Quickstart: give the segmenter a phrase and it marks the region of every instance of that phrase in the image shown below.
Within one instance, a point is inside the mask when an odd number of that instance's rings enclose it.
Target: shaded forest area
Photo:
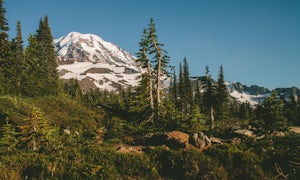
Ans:
[[[205,75],[192,82],[190,79],[187,58],[180,64],[178,76],[169,63],[170,58],[158,38],[154,20],[150,19],[149,26],[143,30],[137,54],[137,64],[147,70],[142,74],[139,86],[112,92],[101,90],[83,92],[76,80],[64,82],[59,79],[53,39],[47,16],[42,18],[35,33],[29,36],[28,46],[24,48],[20,21],[16,24],[17,35],[9,41],[8,32],[9,28],[2,0],[0,0],[0,179],[242,179],[300,179],[300,135],[289,131],[291,126],[300,124],[300,97],[292,93],[289,99],[278,97],[276,92],[256,107],[252,107],[247,103],[239,104],[230,97],[224,81],[223,69],[221,65],[217,82],[211,78],[208,65],[206,66]],[[187,140],[183,142],[161,140],[172,132],[183,135]],[[195,134],[204,134],[210,145],[203,147],[195,142]],[[164,88],[163,79],[171,78],[169,88]],[[242,129],[251,130],[251,135],[235,133]],[[133,148],[142,148],[134,152]]]

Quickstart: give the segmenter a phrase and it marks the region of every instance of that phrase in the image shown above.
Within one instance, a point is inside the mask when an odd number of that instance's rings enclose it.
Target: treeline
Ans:
[[[192,80],[190,77],[188,63],[186,57],[179,65],[179,74],[178,77],[173,67],[169,65],[167,51],[162,49],[163,44],[158,41],[154,20],[150,19],[149,27],[143,30],[142,36],[136,62],[140,67],[146,69],[142,75],[139,86],[126,89],[120,88],[117,93],[103,90],[92,90],[83,94],[77,80],[71,80],[65,84],[65,91],[73,97],[87,105],[92,107],[99,106],[115,113],[112,116],[119,114],[120,119],[129,119],[138,126],[147,131],[158,131],[179,130],[187,132],[208,131],[208,133],[221,133],[237,125],[252,126],[264,133],[271,134],[276,131],[287,131],[291,125],[299,125],[300,109],[300,97],[296,98],[293,91],[288,99],[284,96],[279,97],[275,91],[263,102],[256,107],[251,107],[249,103],[245,103],[239,104],[231,97],[225,83],[223,66],[220,67],[217,81],[214,81],[211,77],[208,65],[205,68],[205,74]]]
[[[48,17],[46,16],[40,20],[38,29],[35,34],[31,34],[28,39],[28,46],[24,49],[21,27],[21,23],[19,20],[16,26],[17,34],[10,42],[8,39],[8,34],[7,32],[9,29],[7,21],[4,16],[5,10],[2,6],[2,2],[1,0],[0,13],[0,85],[0,94],[9,94],[19,96],[27,96],[31,97],[43,95],[54,95],[58,93],[59,89],[59,82],[57,68],[57,60],[53,43],[53,39],[49,25]]]

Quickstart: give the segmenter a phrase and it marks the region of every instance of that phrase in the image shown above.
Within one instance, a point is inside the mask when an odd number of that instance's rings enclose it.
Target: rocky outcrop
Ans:
[[[188,146],[189,136],[188,134],[178,131],[173,131],[165,133],[148,134],[144,136],[144,141],[143,143],[150,146],[154,146],[165,145],[173,149],[181,148],[185,148]]]
[[[174,148],[179,147],[186,148],[188,146],[189,136],[188,134],[178,131],[173,131],[166,133],[166,145],[170,147],[176,147]]]

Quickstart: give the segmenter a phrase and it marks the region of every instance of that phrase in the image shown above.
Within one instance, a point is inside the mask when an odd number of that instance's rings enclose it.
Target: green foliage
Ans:
[[[0,131],[0,154],[4,154],[11,153],[16,150],[16,146],[18,142],[19,142],[17,138],[17,134],[15,128],[16,127],[12,124],[10,124],[8,119],[6,116],[5,120],[6,122],[5,124],[1,126]]]
[[[21,137],[20,136],[21,146],[25,149],[33,150],[33,151],[49,149],[47,147],[53,144],[54,144],[55,138],[56,138],[54,134],[59,132],[53,127],[51,127],[49,123],[45,118],[41,111],[37,109],[33,109],[29,118],[24,120],[21,125],[17,127],[20,129],[20,133]]]
[[[217,161],[216,161],[210,157],[196,151],[178,151],[161,149],[157,149],[150,153],[153,161],[157,161],[160,165],[158,171],[161,176],[170,179],[227,179],[227,173],[224,168],[219,165]]]
[[[21,95],[24,84],[27,78],[27,74],[26,69],[27,71],[27,65],[25,61],[24,54],[23,42],[21,28],[21,23],[19,20],[17,23],[17,28],[16,26],[17,33],[16,37],[12,39],[11,44],[11,53],[10,58],[12,69],[10,77],[11,85],[12,88],[10,93],[16,95]]]
[[[259,157],[262,162],[262,167],[264,172],[270,176],[275,177],[279,175],[278,168],[280,168],[283,174],[283,175],[287,175],[289,179],[299,179],[300,175],[300,165],[299,167],[300,161],[300,135],[292,133],[282,137],[270,137],[258,140],[249,139],[245,144],[246,147],[250,147]]]
[[[228,96],[228,92],[227,87],[225,83],[224,77],[223,66],[220,66],[220,70],[217,84],[216,91],[216,108],[219,118],[220,119],[224,119],[224,118],[228,112],[228,103],[229,101]]]
[[[7,96],[0,96],[0,114],[3,114],[4,117],[8,117],[12,123],[18,125],[22,125],[24,119],[30,119],[31,117],[32,109],[39,109],[43,115],[44,118],[48,120],[57,127],[61,127],[70,128],[74,130],[89,130],[94,129],[98,126],[101,126],[102,120],[106,118],[106,114],[104,112],[101,108],[89,108],[85,106],[81,103],[73,100],[67,96],[61,95],[57,97],[53,96],[47,96],[35,98],[14,98]]]
[[[210,156],[217,158],[216,159],[226,170],[230,179],[261,179],[265,176],[260,166],[261,162],[259,158],[255,153],[250,150],[245,149],[235,145],[220,145],[209,149],[204,153],[208,154]]]
[[[67,95],[68,94],[74,99],[79,101],[82,100],[83,96],[83,92],[81,88],[80,87],[78,80],[74,79],[70,79],[68,82],[64,83],[64,91]]]
[[[3,87],[0,87],[0,93],[7,93],[11,88],[9,85],[10,80],[9,78],[12,70],[11,64],[9,58],[10,51],[8,37],[8,33],[7,33],[9,29],[8,25],[7,20],[5,17],[6,10],[4,9],[2,0],[0,0],[0,85]]]
[[[292,91],[288,100],[284,100],[284,109],[285,115],[289,122],[294,123],[292,124],[297,125],[299,124],[298,119],[298,113],[299,115],[298,108],[299,110],[298,104],[296,100],[295,94],[292,89]]]
[[[200,110],[199,106],[194,106],[191,113],[191,117],[189,123],[190,121],[189,130],[191,132],[196,132],[203,131],[207,131],[208,129],[206,122],[205,118],[204,120],[204,116],[200,111]]]
[[[277,98],[275,93],[277,92],[273,91],[271,96],[267,98],[261,106],[257,107],[256,113],[256,117],[257,121],[256,122],[259,129],[263,134],[271,134],[276,131],[284,131],[284,132],[289,130],[289,124],[283,113],[283,104],[282,100]]]
[[[36,95],[53,95],[58,93],[58,83],[57,60],[53,43],[53,39],[49,25],[47,16],[46,16],[39,22],[39,27],[35,36],[38,45],[36,49],[37,58],[36,60],[38,68],[36,73],[39,75],[38,77],[36,86],[38,87],[38,94]]]

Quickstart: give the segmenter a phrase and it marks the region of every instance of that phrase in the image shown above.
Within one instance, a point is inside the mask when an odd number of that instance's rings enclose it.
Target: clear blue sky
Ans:
[[[158,32],[158,39],[163,43],[171,58],[171,64],[177,67],[186,55],[188,60],[191,76],[204,75],[206,64],[210,67],[212,77],[217,78],[219,71],[219,67],[222,63],[226,81],[240,82],[249,85],[254,84],[264,86],[271,89],[275,87],[288,87],[295,86],[300,87],[300,0],[294,0],[162,0],[41,0],[4,0],[4,6],[7,11],[6,16],[9,22],[10,30],[10,39],[16,35],[15,27],[17,21],[21,19],[23,35],[26,39],[29,33],[35,33],[41,16],[48,15],[53,35],[56,39],[72,31],[84,33],[92,33],[100,36],[105,40],[113,43],[133,54],[138,51],[138,44],[143,28],[147,27],[150,17],[154,18]]]

